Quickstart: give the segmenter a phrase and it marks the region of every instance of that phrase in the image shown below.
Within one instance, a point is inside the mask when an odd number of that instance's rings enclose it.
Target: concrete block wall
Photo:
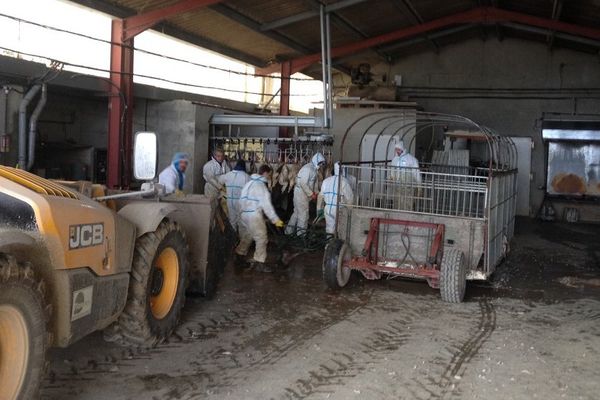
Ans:
[[[158,168],[159,172],[168,165],[174,153],[178,151],[188,152],[193,158],[187,173],[185,190],[189,192],[201,193],[204,185],[201,170],[204,163],[208,158],[209,118],[216,113],[223,113],[220,109],[196,104],[189,100],[164,100],[136,98],[133,119],[133,132],[142,131],[152,131],[158,133],[159,153]],[[43,142],[66,143],[75,146],[91,146],[98,149],[107,149],[107,135],[108,113],[107,101],[105,97],[94,97],[84,92],[73,93],[51,90],[48,96],[48,102],[40,117],[38,124],[38,140]],[[11,137],[11,148],[9,153],[0,153],[0,164],[16,166],[18,147],[18,111],[24,87],[14,86],[14,90],[9,91],[7,95],[0,93],[0,134],[8,133]],[[37,101],[37,96],[30,105],[28,112],[29,116]]]
[[[189,101],[184,100],[164,101],[152,101],[139,99],[134,115],[134,132],[141,131],[149,131],[157,133],[159,153],[158,173],[170,164],[174,152],[185,152],[193,156],[195,151],[195,106]],[[193,184],[198,168],[193,158],[187,170],[184,190],[189,192],[193,191]]]

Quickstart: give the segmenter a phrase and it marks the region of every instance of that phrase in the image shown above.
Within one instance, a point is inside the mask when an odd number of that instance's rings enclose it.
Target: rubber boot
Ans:
[[[273,269],[271,267],[264,263],[254,261],[253,263],[252,261],[252,266],[255,270],[259,272],[272,273],[273,271]]]
[[[248,266],[249,266],[245,256],[240,255],[236,253],[235,256],[235,263],[236,267],[241,268],[248,268]]]

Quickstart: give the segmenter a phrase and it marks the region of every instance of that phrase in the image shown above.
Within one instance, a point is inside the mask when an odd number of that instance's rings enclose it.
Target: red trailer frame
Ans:
[[[385,273],[410,278],[425,279],[432,288],[439,288],[439,280],[441,260],[442,256],[445,230],[445,225],[432,223],[394,219],[380,218],[372,218],[368,235],[363,248],[361,256],[352,257],[348,262],[344,262],[343,266],[351,269],[360,271],[367,279],[380,279],[381,273]],[[409,227],[431,228],[434,232],[433,239],[429,250],[427,259],[415,266],[410,268],[401,266],[392,267],[381,265],[390,262],[396,262],[400,263],[402,260],[380,258],[378,249],[379,239],[379,235],[382,225],[397,225]]]

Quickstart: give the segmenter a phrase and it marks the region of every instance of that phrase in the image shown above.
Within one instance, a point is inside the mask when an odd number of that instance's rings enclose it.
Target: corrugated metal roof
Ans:
[[[442,17],[469,10],[478,6],[497,4],[492,0],[367,0],[225,0],[221,3],[167,19],[166,24],[181,37],[197,38],[196,43],[213,43],[227,55],[243,60],[266,65],[274,60],[288,59],[321,51],[318,12],[320,4],[338,6],[343,3],[348,6],[336,10],[332,18],[332,43],[334,47],[415,25],[421,21],[427,22]],[[541,17],[600,29],[600,0],[582,0],[575,2],[556,0],[502,0],[500,8]],[[473,36],[473,32],[496,32],[495,27],[481,27],[476,29],[448,30],[448,38],[438,32],[430,32],[426,37],[410,38],[410,46],[400,45],[397,53],[383,51],[387,48],[394,48],[393,43],[387,43],[374,51],[357,55],[357,61],[374,56],[390,59],[399,54],[405,54],[411,51],[431,50],[442,45]],[[158,9],[174,4],[182,0],[71,0],[122,17]],[[582,51],[598,52],[600,45],[588,40],[576,42],[563,36],[553,41],[555,46],[567,46]],[[547,30],[530,31],[520,29],[504,28],[502,34],[547,42]],[[273,29],[266,29],[264,25],[279,22]],[[291,16],[296,22],[281,23]],[[307,17],[299,20],[298,15]]]
[[[278,55],[284,55],[290,57],[298,56],[301,54],[282,44],[240,24],[209,8],[204,8],[199,10],[177,16],[168,20],[172,24],[184,30],[193,34],[209,38],[227,46],[246,52],[250,53],[266,61],[272,60]]]

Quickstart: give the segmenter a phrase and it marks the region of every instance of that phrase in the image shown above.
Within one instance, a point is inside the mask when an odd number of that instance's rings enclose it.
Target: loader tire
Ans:
[[[135,247],[127,302],[124,310],[116,324],[105,333],[105,338],[110,341],[114,341],[124,345],[151,347],[156,345],[167,339],[179,322],[180,314],[185,301],[185,292],[188,280],[188,248],[185,236],[177,223],[165,219],[154,232],[146,233],[137,239]]]
[[[342,266],[343,262],[348,260],[351,257],[350,252],[350,247],[341,240],[337,239],[332,241],[325,247],[322,270],[323,268],[323,278],[325,282],[330,289],[339,289],[347,285],[351,275],[351,270]]]
[[[466,268],[464,255],[459,249],[450,249],[444,251],[441,265],[440,276],[440,292],[443,301],[451,303],[459,303],[463,301],[466,289]]]
[[[4,254],[0,254],[0,398],[9,400],[16,399],[30,399],[38,397],[40,384],[44,376],[46,364],[46,352],[51,340],[48,330],[48,326],[51,314],[51,307],[46,301],[45,286],[43,280],[37,278],[29,264],[18,264],[14,257]]]

